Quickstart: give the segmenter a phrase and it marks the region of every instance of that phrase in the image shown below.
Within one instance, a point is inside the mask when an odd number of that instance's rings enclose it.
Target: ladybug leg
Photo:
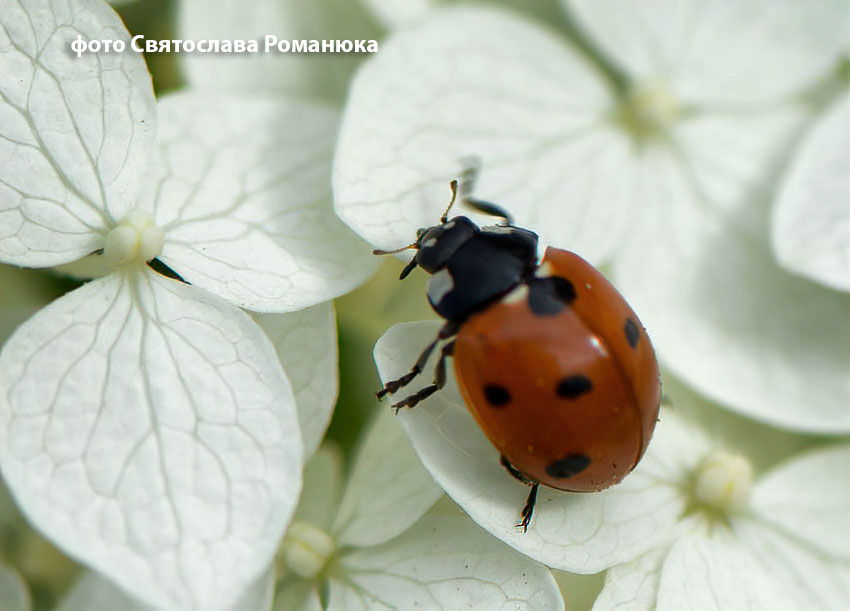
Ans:
[[[396,413],[403,407],[412,408],[421,401],[433,394],[444,387],[446,380],[446,358],[454,354],[455,341],[453,340],[443,346],[439,360],[435,368],[434,383],[421,389],[416,393],[407,397],[403,400],[397,403],[392,406]]]
[[[487,201],[481,200],[474,198],[468,197],[463,200],[465,204],[478,211],[488,215],[502,218],[505,222],[505,225],[513,225],[513,217],[502,207]]]
[[[499,217],[504,219],[506,225],[513,225],[513,220],[511,215],[501,207],[493,203],[478,199],[470,196],[475,190],[476,182],[481,169],[481,160],[478,156],[470,155],[461,159],[464,169],[460,176],[460,193],[462,200],[465,204],[478,211],[491,216]]]
[[[376,395],[379,399],[388,394],[394,393],[411,382],[415,377],[421,373],[428,359],[436,346],[440,341],[456,334],[459,327],[459,323],[455,321],[448,321],[441,329],[437,336],[422,352],[414,365],[408,373],[398,379],[387,382],[382,389],[376,392]]]
[[[526,503],[521,513],[521,522],[516,526],[520,526],[523,528],[523,532],[527,532],[528,526],[530,523],[536,502],[539,485],[540,483],[536,482],[531,485],[531,489],[527,498]]]
[[[521,512],[521,521],[515,526],[523,528],[523,532],[527,532],[528,527],[530,523],[536,502],[539,485],[539,482],[531,479],[514,467],[509,461],[506,456],[502,455],[500,460],[505,469],[515,478],[525,484],[531,486],[531,488],[524,507]]]

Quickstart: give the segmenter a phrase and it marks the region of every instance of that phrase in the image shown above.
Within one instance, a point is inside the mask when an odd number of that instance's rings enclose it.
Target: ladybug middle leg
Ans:
[[[379,399],[388,394],[394,393],[411,382],[417,376],[422,372],[431,354],[436,346],[440,341],[456,335],[460,326],[460,322],[450,320],[443,326],[435,339],[426,346],[409,372],[397,379],[387,382],[382,389],[376,392],[376,395]]]
[[[515,526],[523,528],[523,532],[527,532],[536,503],[539,486],[539,482],[528,477],[513,466],[505,455],[501,455],[500,461],[505,468],[514,478],[531,487],[526,503],[521,512],[521,521]]]

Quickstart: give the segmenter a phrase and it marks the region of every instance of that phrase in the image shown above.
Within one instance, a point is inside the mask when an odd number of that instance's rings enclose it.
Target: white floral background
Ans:
[[[848,609],[850,602],[850,9],[846,0],[469,0],[135,0],[0,0],[0,610],[223,609]],[[641,464],[619,486],[587,496],[542,489],[528,533],[515,527],[528,490],[500,467],[497,453],[472,421],[454,384],[398,418],[372,394],[381,383],[405,373],[439,326],[424,297],[424,272],[397,282],[404,259],[372,257],[370,250],[403,247],[443,213],[448,187],[471,155],[482,163],[475,195],[500,204],[547,243],[575,251],[602,269],[636,309],[653,340],[664,376],[664,400],[655,436]],[[136,33],[152,39],[376,40],[376,54],[70,53],[71,39],[128,41]]]

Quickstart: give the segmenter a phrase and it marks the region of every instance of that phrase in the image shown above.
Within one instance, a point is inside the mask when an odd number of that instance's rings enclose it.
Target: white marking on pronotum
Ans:
[[[425,241],[422,245],[424,247],[429,248],[435,246],[437,243],[437,239],[433,237]]]
[[[453,290],[454,286],[453,279],[448,269],[444,268],[431,276],[428,282],[427,291],[427,295],[431,303],[438,305],[446,294]]]
[[[507,304],[511,304],[527,300],[529,291],[527,284],[520,284],[503,298],[502,302]]]
[[[552,268],[550,262],[546,261],[539,265],[535,272],[535,276],[540,277],[549,277],[553,275]]]

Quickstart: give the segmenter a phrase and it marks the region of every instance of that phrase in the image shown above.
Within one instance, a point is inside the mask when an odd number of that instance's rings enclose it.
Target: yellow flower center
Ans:
[[[719,452],[706,458],[699,467],[696,473],[694,492],[697,499],[703,503],[719,510],[726,514],[742,511],[748,506],[752,490],[753,478],[752,468],[748,460],[742,456],[730,454],[726,452]]]
[[[289,528],[282,547],[281,556],[287,568],[299,576],[306,579],[315,577],[324,567],[335,550],[335,544],[332,538],[325,532],[312,524],[302,521],[295,521]]]
[[[150,215],[139,210],[133,210],[115,227],[107,234],[103,249],[103,255],[114,265],[125,265],[135,262],[147,262],[160,254],[164,241],[164,232],[155,225]]]
[[[681,102],[666,84],[659,82],[649,82],[640,84],[632,88],[616,116],[619,123],[637,139],[641,141],[664,134],[668,128],[681,117],[683,109]]]

